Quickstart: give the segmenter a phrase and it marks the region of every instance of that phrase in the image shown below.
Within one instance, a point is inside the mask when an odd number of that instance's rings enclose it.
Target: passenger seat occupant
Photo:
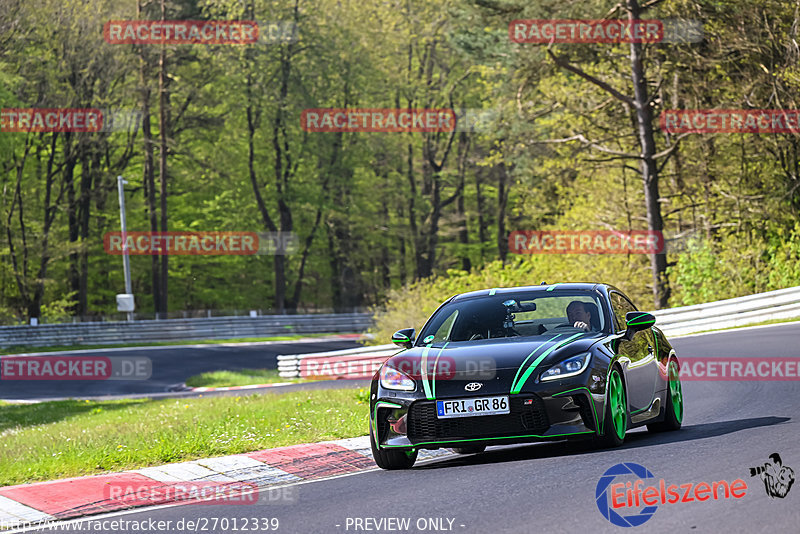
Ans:
[[[584,330],[586,332],[592,330],[593,320],[592,313],[594,306],[589,305],[581,301],[572,301],[567,307],[566,311],[569,323],[574,327]]]

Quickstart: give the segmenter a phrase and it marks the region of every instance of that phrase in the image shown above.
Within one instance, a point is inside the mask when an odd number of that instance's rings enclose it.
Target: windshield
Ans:
[[[540,292],[505,293],[501,295],[485,296],[453,301],[437,311],[421,332],[419,339],[422,344],[445,342],[465,342],[499,338],[537,336],[552,333],[562,333],[588,331],[600,332],[606,330],[607,321],[604,314],[599,295],[593,292],[555,292],[544,295]],[[585,327],[575,326],[585,319]]]

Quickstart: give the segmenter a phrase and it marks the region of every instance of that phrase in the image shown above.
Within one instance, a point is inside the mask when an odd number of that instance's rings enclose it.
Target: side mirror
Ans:
[[[397,345],[405,348],[410,349],[413,345],[415,337],[415,329],[411,328],[408,328],[399,330],[392,335],[392,342]]]
[[[644,330],[653,326],[655,323],[656,317],[649,313],[633,311],[626,314],[626,336],[628,339],[632,338],[633,334],[638,331]]]

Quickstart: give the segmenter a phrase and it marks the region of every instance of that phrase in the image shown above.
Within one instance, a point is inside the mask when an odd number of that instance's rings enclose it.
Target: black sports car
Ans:
[[[490,289],[461,294],[446,300],[431,316],[416,339],[411,328],[394,333],[393,342],[407,349],[389,358],[373,377],[370,396],[370,432],[373,456],[382,469],[401,469],[413,466],[419,449],[451,448],[458,453],[480,453],[488,445],[587,437],[604,446],[619,446],[628,429],[646,424],[650,431],[678,430],[683,419],[683,404],[677,356],[650,313],[640,312],[620,290],[605,284],[571,283],[525,287]]]

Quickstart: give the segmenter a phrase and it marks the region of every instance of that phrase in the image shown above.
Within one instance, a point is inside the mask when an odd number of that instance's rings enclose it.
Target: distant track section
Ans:
[[[15,346],[87,345],[94,344],[149,342],[187,340],[227,339],[295,334],[328,333],[357,333],[366,331],[372,320],[371,314],[362,313],[336,314],[272,315],[198,318],[109,322],[7,326],[0,327],[0,348]]]

